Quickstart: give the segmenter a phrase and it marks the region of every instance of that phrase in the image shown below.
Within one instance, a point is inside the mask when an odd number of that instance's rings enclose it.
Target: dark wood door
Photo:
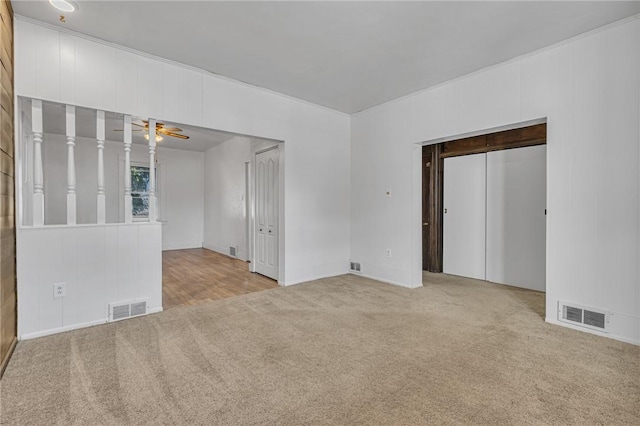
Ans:
[[[432,152],[433,148],[430,146],[423,147],[422,164],[422,237],[423,259],[423,270],[430,271],[430,232],[429,228],[430,226],[431,192],[431,178]]]

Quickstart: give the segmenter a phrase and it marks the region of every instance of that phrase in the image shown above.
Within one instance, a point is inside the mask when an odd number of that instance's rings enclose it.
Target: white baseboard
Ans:
[[[209,250],[214,251],[220,254],[230,257],[239,259],[240,260],[247,261],[246,255],[242,250],[237,250],[235,257],[231,256],[229,253],[229,247],[221,247],[207,242],[203,242],[202,247]]]
[[[350,273],[354,275],[362,276],[366,278],[381,282],[387,284],[412,289],[418,288],[424,286],[421,284],[412,285],[410,284],[404,283],[391,280],[385,279],[371,275],[351,271]]]
[[[361,273],[353,273],[356,275],[360,275],[364,277],[390,284],[406,288],[418,288],[423,286],[421,280],[412,284],[411,273],[412,272],[369,263],[359,262],[361,265]],[[358,260],[353,260],[354,262],[358,262]]]
[[[557,319],[558,314],[557,311],[558,301],[550,298],[547,302],[547,309],[545,321],[548,323],[587,333],[609,338],[631,344],[640,346],[640,317],[628,315],[609,311],[609,324],[606,332],[561,321]],[[606,308],[601,310],[608,311]]]
[[[61,333],[94,326],[98,325],[107,324],[109,319],[104,318],[102,319],[96,320],[82,323],[74,324],[57,328],[40,331],[31,333],[23,334],[18,336],[18,340],[27,340]],[[131,318],[132,319],[145,316],[150,314],[159,313],[163,311],[163,307],[158,307],[149,309],[145,315],[142,315]]]
[[[108,323],[107,318],[81,323],[40,331],[31,333],[23,334],[19,336],[19,340],[27,340],[31,339],[60,333],[93,326]]]
[[[399,271],[370,264],[361,264],[364,270],[372,272],[364,273],[355,273],[349,270],[349,262],[333,262],[330,263],[308,267],[292,269],[287,269],[286,274],[286,281],[284,284],[279,281],[279,285],[288,286],[315,280],[325,278],[342,275],[350,273],[385,283],[406,288],[417,288],[422,287],[422,282],[413,284],[409,282],[400,281],[388,278],[391,275],[400,275]],[[411,274],[407,273],[408,277]]]
[[[148,310],[146,315],[152,314],[159,313],[163,312],[163,307],[155,307],[157,308],[152,308]]]
[[[339,261],[323,264],[300,268],[287,268],[284,283],[280,280],[278,281],[281,286],[288,286],[302,283],[319,279],[343,275],[349,272],[348,269],[349,265],[348,261]]]
[[[555,319],[550,319],[548,318],[544,320],[550,324],[561,326],[574,330],[596,335],[631,344],[635,345],[640,346],[640,340],[635,339],[622,336],[616,334],[600,332],[586,327],[575,326],[564,322],[559,321]]]
[[[178,243],[170,242],[167,243],[163,242],[162,251],[175,250],[186,249],[199,248],[203,248],[203,243],[200,241],[195,242],[194,241],[190,242],[176,242]]]

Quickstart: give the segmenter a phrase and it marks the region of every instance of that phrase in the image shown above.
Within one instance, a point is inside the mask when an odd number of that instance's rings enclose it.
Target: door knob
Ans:
[[[269,230],[268,232],[271,233],[273,231]]]
[[[264,229],[259,229],[259,232],[262,232],[263,230]]]
[[[428,222],[424,222],[423,224],[424,226],[428,226]]]

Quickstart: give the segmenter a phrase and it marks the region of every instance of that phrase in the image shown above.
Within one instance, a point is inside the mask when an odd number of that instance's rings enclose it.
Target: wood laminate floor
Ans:
[[[163,306],[165,310],[175,307],[192,305],[278,287],[277,282],[261,275],[249,272],[247,263],[206,249],[199,248],[195,249],[163,251]]]

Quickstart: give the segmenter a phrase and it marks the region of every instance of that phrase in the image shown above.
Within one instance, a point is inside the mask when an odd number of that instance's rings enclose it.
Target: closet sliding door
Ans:
[[[529,147],[496,151],[487,153],[487,166],[486,281],[512,285],[541,291],[545,291],[546,259],[546,144]]]
[[[485,256],[486,194],[486,154],[475,154],[444,159],[443,226],[443,272],[449,274],[485,280]]]

